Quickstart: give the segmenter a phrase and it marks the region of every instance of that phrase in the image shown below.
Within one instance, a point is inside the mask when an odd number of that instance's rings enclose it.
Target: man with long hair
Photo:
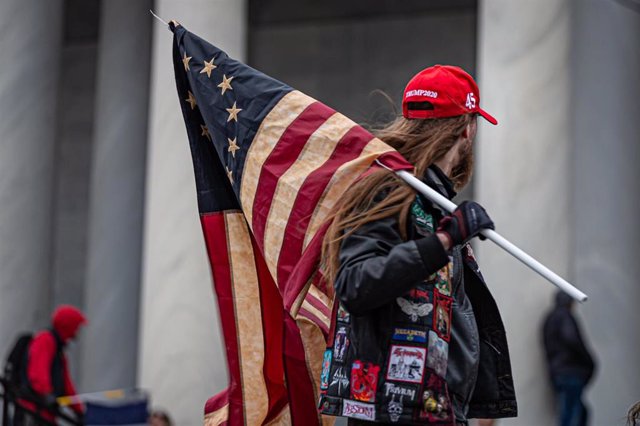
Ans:
[[[386,169],[372,169],[344,194],[324,239],[321,270],[325,278],[334,284],[336,299],[330,341],[324,356],[319,405],[322,414],[348,417],[350,426],[364,421],[397,424],[467,424],[467,418],[515,417],[517,411],[505,331],[497,306],[484,281],[468,242],[485,228],[493,229],[493,223],[483,208],[475,202],[464,202],[451,214],[445,214]],[[473,169],[473,143],[476,135],[478,114],[496,125],[496,120],[481,108],[478,88],[471,76],[457,66],[434,66],[421,71],[407,84],[403,99],[403,115],[378,132],[377,136],[393,147],[415,166],[415,174],[430,186],[449,198],[468,183]],[[342,353],[336,354],[334,340],[339,332]]]

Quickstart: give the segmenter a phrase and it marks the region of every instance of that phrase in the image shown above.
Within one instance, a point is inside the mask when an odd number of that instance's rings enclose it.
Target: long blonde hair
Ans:
[[[399,180],[394,173],[380,169],[360,179],[344,193],[331,216],[332,221],[323,240],[321,266],[325,279],[330,283],[334,282],[339,266],[339,252],[341,241],[366,223],[397,215],[402,238],[406,239],[406,225],[409,209],[415,197],[415,191],[410,187]],[[423,176],[430,165],[441,158],[452,148],[474,116],[468,114],[451,118],[433,119],[407,119],[401,116],[385,127],[374,132],[376,136],[398,151],[404,158],[414,165],[416,176]],[[473,164],[473,158],[469,151],[465,161],[455,167],[450,176],[457,190],[461,188],[470,180]],[[375,199],[381,194],[387,194],[381,201]]]

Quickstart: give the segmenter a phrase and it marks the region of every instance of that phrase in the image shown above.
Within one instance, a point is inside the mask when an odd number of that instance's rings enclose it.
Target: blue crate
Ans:
[[[129,400],[101,401],[92,401],[86,403],[85,426],[112,425],[146,425],[148,414],[148,401],[145,397],[145,399],[133,401]]]

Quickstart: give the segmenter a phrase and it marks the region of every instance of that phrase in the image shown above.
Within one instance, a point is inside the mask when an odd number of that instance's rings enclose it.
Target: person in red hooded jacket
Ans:
[[[34,337],[29,347],[26,371],[29,384],[32,391],[40,398],[44,405],[51,408],[55,411],[56,399],[61,396],[76,394],[75,387],[69,373],[68,363],[64,350],[67,344],[76,337],[81,326],[88,323],[87,319],[79,309],[69,305],[61,305],[54,312],[52,316],[52,328],[41,331]],[[55,425],[55,416],[52,410],[43,410],[29,401],[22,400],[18,402],[23,409],[16,412],[15,425],[42,424],[31,413],[37,412],[41,418]],[[71,407],[79,417],[82,417],[84,409],[82,405],[75,405]]]

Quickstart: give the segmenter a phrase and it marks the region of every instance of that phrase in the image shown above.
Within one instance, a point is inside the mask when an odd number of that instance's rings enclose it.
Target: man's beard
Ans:
[[[474,159],[472,143],[468,143],[459,151],[459,160],[452,170],[452,181],[454,182],[456,191],[462,189],[470,180],[473,170]]]

